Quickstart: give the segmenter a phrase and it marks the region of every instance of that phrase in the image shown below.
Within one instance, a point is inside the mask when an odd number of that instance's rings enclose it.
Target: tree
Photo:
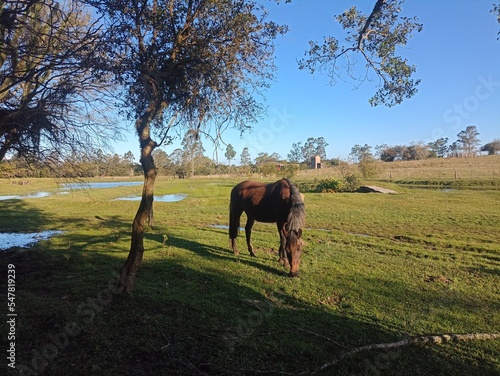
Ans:
[[[380,156],[380,159],[385,162],[390,162],[398,160],[406,160],[410,155],[408,151],[408,147],[403,145],[396,145],[394,146],[380,145],[377,152]]]
[[[112,88],[109,77],[104,76],[95,64],[95,58],[100,55],[104,41],[99,23],[92,20],[90,14],[80,2],[70,0],[60,3],[54,0],[36,1],[7,1],[1,1],[0,15],[0,161],[9,153],[28,159],[48,160],[50,156],[70,155],[80,149],[88,151],[93,147],[99,148],[105,139],[114,138],[117,130],[104,113],[107,107],[107,94]]]
[[[328,145],[323,137],[315,138],[309,137],[301,148],[303,161],[309,161],[311,157],[320,156],[322,160],[326,159],[326,148]]]
[[[477,151],[480,140],[478,139],[479,133],[476,128],[477,127],[472,125],[466,127],[466,129],[458,133],[457,137],[459,137],[457,141],[465,157],[471,157],[475,156]]]
[[[286,32],[284,28],[266,20],[266,11],[254,0],[157,0],[153,1],[131,0],[86,0],[99,11],[108,30],[109,45],[103,62],[123,88],[123,110],[129,118],[135,119],[135,127],[140,147],[140,161],[144,174],[142,199],[132,225],[132,237],[129,255],[120,272],[119,290],[127,292],[132,289],[134,279],[143,257],[145,224],[153,207],[154,187],[157,171],[152,154],[153,150],[169,138],[169,130],[186,124],[197,132],[210,127],[220,130],[231,125],[242,131],[249,127],[248,123],[255,121],[262,108],[253,96],[266,88],[274,70],[274,40],[280,34]]]
[[[153,157],[158,168],[158,172],[161,174],[166,174],[168,173],[171,162],[167,154],[164,150],[159,149],[155,149],[153,152]]]
[[[297,142],[299,143],[294,143],[292,144],[292,148],[287,156],[288,161],[292,163],[302,163],[304,160],[303,154],[302,150],[303,146],[301,142]]]
[[[310,49],[305,53],[308,57],[299,61],[299,68],[306,70],[313,74],[317,71],[326,71],[334,85],[338,79],[343,80],[342,72],[355,81],[370,81],[370,73],[374,73],[379,79],[379,89],[369,101],[373,107],[382,104],[390,107],[400,103],[416,94],[420,80],[412,79],[412,75],[416,72],[416,67],[409,64],[407,60],[396,54],[397,47],[406,45],[415,32],[420,32],[424,26],[418,22],[418,17],[405,17],[400,15],[404,0],[376,0],[374,7],[369,15],[364,15],[354,6],[340,15],[334,16],[344,30],[348,30],[344,45],[340,45],[339,40],[332,36],[325,37],[322,43],[314,41],[309,41]],[[356,69],[356,59],[351,55],[360,56],[365,63],[365,72],[360,74]],[[500,3],[493,5],[491,12],[500,24]],[[274,0],[278,3],[283,2],[291,4],[292,0]],[[497,35],[500,41],[500,30]]]
[[[447,153],[449,148],[447,144],[448,144],[448,138],[440,138],[436,140],[436,141],[428,143],[428,147],[432,156],[440,158],[444,157]]]
[[[404,160],[419,160],[426,159],[431,155],[430,153],[429,146],[420,141],[421,142],[412,142],[408,147],[407,146],[405,151]]]
[[[493,9],[491,11],[497,18],[497,20],[500,24],[500,3],[498,4],[493,4]],[[499,37],[496,39],[499,39],[500,41],[500,30],[498,33]]]
[[[242,166],[249,166],[251,163],[251,159],[248,147],[245,147],[242,151],[241,155],[240,156],[240,162]]]
[[[488,155],[492,155],[496,154],[500,152],[500,139],[494,139],[494,140],[482,146],[481,151],[486,152],[488,152]]]
[[[197,159],[203,156],[205,150],[202,145],[198,132],[192,129],[187,131],[182,141],[183,151],[183,161],[190,169],[190,176],[194,176]]]
[[[357,144],[351,148],[351,153],[349,154],[353,162],[354,163],[358,163],[366,159],[374,159],[373,155],[371,151],[371,146],[370,146],[366,144],[363,146]]]
[[[369,15],[364,15],[354,6],[340,15],[335,17],[344,30],[348,30],[345,40],[346,44],[341,46],[337,38],[331,36],[324,38],[322,43],[310,41],[310,49],[307,53],[308,57],[299,62],[299,68],[307,70],[313,74],[317,70],[326,70],[333,83],[341,77],[342,65],[346,66],[345,71],[350,78],[363,81],[369,79],[369,72],[373,71],[380,80],[379,88],[369,102],[374,106],[382,104],[390,107],[401,103],[405,98],[409,98],[416,94],[420,80],[411,78],[416,69],[415,65],[408,64],[407,60],[396,54],[397,46],[405,46],[414,33],[422,31],[422,26],[416,17],[405,17],[400,15],[402,0],[377,0],[373,9]],[[365,62],[366,72],[359,77],[352,62],[354,55],[359,55]]]
[[[226,149],[225,156],[228,159],[229,163],[229,174],[230,172],[231,164],[231,160],[236,156],[236,152],[231,144],[228,144]]]
[[[460,145],[458,141],[455,141],[449,146],[448,151],[448,155],[451,157],[458,157],[463,156],[461,153],[461,149]]]

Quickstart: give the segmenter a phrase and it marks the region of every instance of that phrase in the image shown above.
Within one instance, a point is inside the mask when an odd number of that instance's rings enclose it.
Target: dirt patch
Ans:
[[[446,284],[450,284],[454,282],[450,279],[444,276],[440,275],[436,276],[426,275],[424,279],[425,282],[437,282]]]

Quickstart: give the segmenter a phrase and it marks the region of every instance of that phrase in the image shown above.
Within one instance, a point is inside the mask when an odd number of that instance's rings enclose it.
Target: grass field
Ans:
[[[500,375],[500,339],[411,346],[361,352],[334,362],[351,350],[365,345],[394,342],[413,336],[453,333],[500,333],[500,191],[406,189],[391,185],[400,192],[396,195],[347,193],[335,194],[306,193],[307,222],[300,278],[289,278],[277,260],[278,237],[274,225],[256,223],[252,239],[258,258],[251,258],[245,250],[243,233],[238,239],[240,257],[236,259],[230,251],[227,232],[229,191],[242,178],[183,180],[157,180],[157,195],[183,193],[188,198],[174,203],[155,202],[155,226],[145,234],[146,253],[132,295],[116,294],[116,273],[128,255],[131,223],[139,202],[112,200],[140,192],[141,186],[76,191],[34,199],[0,201],[0,231],[31,232],[62,229],[65,233],[26,249],[13,249],[0,252],[0,268],[5,276],[10,264],[15,267],[15,350],[17,371],[0,364],[11,374],[71,375],[238,375],[315,373],[324,375]],[[46,191],[53,192],[58,188],[53,180],[35,180],[26,185],[12,185],[7,181],[0,182],[0,195]],[[2,295],[7,291],[6,277],[1,280]],[[10,345],[4,336],[4,355]]]
[[[375,180],[393,181],[397,181],[406,183],[427,182],[431,184],[437,184],[445,182],[453,182],[457,185],[463,184],[474,185],[473,181],[493,181],[496,183],[491,185],[498,186],[500,179],[500,155],[490,155],[471,158],[434,158],[422,160],[386,162],[378,162],[380,172],[375,176]],[[299,173],[299,178],[311,179],[316,177],[331,176],[339,178],[341,175],[338,167],[319,170],[304,170]]]

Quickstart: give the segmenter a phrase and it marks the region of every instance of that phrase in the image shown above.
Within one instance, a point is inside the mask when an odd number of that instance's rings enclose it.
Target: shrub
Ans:
[[[354,191],[358,190],[362,183],[362,179],[359,175],[355,173],[351,173],[344,176],[343,180],[344,184],[344,191],[354,192]]]
[[[324,179],[320,180],[316,186],[316,191],[318,192],[327,193],[331,193],[340,191],[342,185],[341,181],[337,180],[333,178],[328,178],[330,179]]]

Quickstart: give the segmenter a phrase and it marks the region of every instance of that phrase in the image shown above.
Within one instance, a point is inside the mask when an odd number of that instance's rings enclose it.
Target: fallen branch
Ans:
[[[331,361],[312,371],[304,371],[299,373],[295,372],[291,373],[287,372],[271,370],[267,370],[245,369],[227,366],[223,366],[221,367],[245,373],[260,374],[296,375],[313,375],[327,368],[332,366],[349,357],[361,352],[378,349],[391,349],[416,344],[423,344],[427,343],[436,344],[440,344],[450,342],[477,340],[490,340],[500,338],[500,333],[474,333],[470,334],[449,334],[429,336],[415,336],[406,338],[396,342],[375,344],[358,347],[340,354]],[[322,337],[330,341],[328,338],[313,332],[302,330],[307,333]],[[205,365],[216,366],[213,364],[207,364]]]
[[[334,359],[333,361],[326,363],[312,372],[303,372],[299,375],[310,374],[314,374],[337,363],[346,358],[358,353],[376,349],[388,349],[417,344],[432,343],[439,344],[449,342],[453,342],[475,340],[488,340],[500,338],[500,333],[473,333],[471,334],[449,334],[429,336],[415,336],[404,339],[397,342],[375,344],[362,346],[341,354]]]

